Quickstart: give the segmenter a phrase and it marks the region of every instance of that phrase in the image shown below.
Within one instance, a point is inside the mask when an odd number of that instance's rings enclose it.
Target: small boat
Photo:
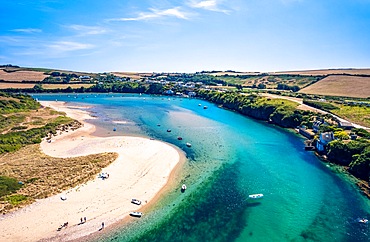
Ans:
[[[256,199],[262,198],[264,195],[262,194],[252,194],[248,196],[249,198]]]
[[[198,104],[198,106],[201,106],[201,104]]]
[[[357,220],[360,224],[361,223],[367,224],[368,223],[368,219],[364,218],[360,218]]]
[[[113,128],[113,131],[116,131],[116,128]]]
[[[186,143],[187,148],[188,147],[189,147],[193,146],[189,143]]]
[[[203,109],[207,109],[209,107],[205,106],[204,105]]]
[[[140,212],[132,211],[134,212],[130,212],[130,216],[137,217],[141,217],[142,216],[142,212]]]
[[[132,199],[131,202],[132,203],[137,205],[141,205],[141,201],[136,199]]]
[[[185,184],[183,184],[181,188],[182,191],[185,191],[187,188]]]
[[[66,194],[65,196],[64,194],[60,196],[60,199],[63,201],[67,200]]]
[[[178,140],[182,140],[183,138],[179,136],[180,137],[177,137]]]
[[[171,129],[167,129],[167,132],[171,132]]]

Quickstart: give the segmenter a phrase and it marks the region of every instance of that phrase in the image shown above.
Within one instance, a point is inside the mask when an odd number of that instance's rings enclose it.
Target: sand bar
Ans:
[[[91,124],[84,122],[84,126],[72,132],[64,133],[53,138],[51,143],[43,141],[41,145],[42,151],[51,156],[58,157],[72,157],[105,152],[116,152],[120,155],[114,162],[102,171],[109,174],[109,178],[103,180],[98,176],[93,180],[57,195],[44,199],[39,200],[29,206],[9,214],[0,216],[0,241],[63,241],[74,240],[98,232],[104,222],[105,227],[109,226],[124,218],[128,217],[131,211],[140,211],[166,184],[172,171],[179,162],[182,155],[174,147],[159,141],[136,137],[115,136],[111,137],[95,137],[90,134],[95,131],[95,127]],[[64,102],[41,102],[43,106],[48,106],[60,111],[66,112],[68,116],[81,121],[91,118],[88,113],[80,109],[69,107]],[[136,198],[142,201],[142,205],[131,204],[131,198]],[[57,232],[58,227],[67,221],[69,225]],[[86,217],[86,223],[80,224],[80,219]],[[61,200],[64,195],[67,200]]]

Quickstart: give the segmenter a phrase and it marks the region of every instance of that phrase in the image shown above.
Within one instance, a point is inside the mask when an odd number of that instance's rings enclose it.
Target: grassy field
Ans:
[[[299,91],[299,92],[308,94],[312,94],[332,96],[337,96],[354,97],[365,98],[370,97],[370,77],[345,76],[333,75],[335,76],[330,76],[323,79]]]
[[[59,116],[64,115],[64,113],[61,113],[49,108],[39,108],[41,109],[24,112],[20,112],[8,114],[4,114],[4,120],[0,119],[3,121],[0,125],[0,133],[3,134],[10,132],[13,130],[17,130],[16,127],[23,127],[22,130],[26,130],[34,128],[42,127],[53,120]]]
[[[17,83],[11,82],[8,83],[0,82],[0,89],[17,88],[24,89],[28,88],[32,88],[36,85],[35,84],[29,83],[19,83],[21,82]]]
[[[312,70],[292,71],[288,71],[269,73],[270,74],[278,74],[276,75],[282,74],[301,75],[322,75],[341,74],[360,75],[370,75],[370,69],[323,69],[321,70]]]
[[[102,168],[107,166],[116,159],[117,154],[113,153],[108,153],[92,155],[81,157],[61,159],[63,158],[54,158],[43,154],[40,150],[39,144],[29,145],[16,152],[4,154],[0,156],[0,176],[11,177],[24,184],[21,188],[11,195],[0,197],[0,213],[5,213],[14,209],[31,203],[38,199],[44,198],[59,193],[64,190],[74,187],[79,184],[83,184],[92,179],[100,172]]]
[[[316,77],[306,76],[300,76],[270,75],[266,76],[258,75],[249,75],[243,76],[227,75],[225,76],[217,76],[216,75],[217,79],[225,81],[230,84],[237,85],[241,85],[245,87],[253,87],[257,88],[261,85],[263,85],[263,89],[277,89],[279,84],[282,84],[290,86],[298,86],[299,88],[303,88],[312,83],[316,81]]]
[[[46,75],[42,72],[34,71],[23,71],[5,72],[4,70],[0,70],[0,80],[16,82],[27,81],[41,81],[47,77],[50,75]]]
[[[366,127],[370,127],[370,107],[360,106],[336,105],[340,108],[338,109],[332,110],[331,112],[342,118],[349,120],[355,123]]]

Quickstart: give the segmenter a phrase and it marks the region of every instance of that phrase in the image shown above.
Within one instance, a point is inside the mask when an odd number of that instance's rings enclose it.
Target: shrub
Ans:
[[[6,195],[8,195],[15,192],[22,187],[22,184],[17,181],[16,179],[4,176],[0,176],[0,197],[2,197]]]

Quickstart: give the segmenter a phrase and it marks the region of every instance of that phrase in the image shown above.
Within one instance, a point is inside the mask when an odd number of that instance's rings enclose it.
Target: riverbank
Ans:
[[[12,213],[2,216],[0,220],[0,241],[19,241],[56,240],[60,241],[77,240],[85,236],[100,232],[103,222],[105,228],[109,229],[112,225],[129,216],[130,211],[142,211],[147,204],[154,199],[167,183],[173,170],[179,163],[181,159],[185,159],[183,154],[170,145],[154,140],[143,138],[118,136],[105,138],[92,136],[95,126],[84,121],[93,118],[79,107],[71,107],[62,102],[42,102],[42,106],[47,106],[66,113],[70,117],[78,120],[83,123],[83,127],[72,132],[66,132],[52,138],[50,143],[45,140],[41,144],[42,151],[48,155],[62,158],[73,157],[106,152],[118,152],[118,158],[110,165],[102,170],[105,174],[109,174],[109,178],[104,179],[98,176],[93,180],[57,195],[45,199],[39,200],[31,205]],[[131,204],[132,197],[142,201],[142,205]],[[69,223],[59,231],[57,231],[59,226]]]

